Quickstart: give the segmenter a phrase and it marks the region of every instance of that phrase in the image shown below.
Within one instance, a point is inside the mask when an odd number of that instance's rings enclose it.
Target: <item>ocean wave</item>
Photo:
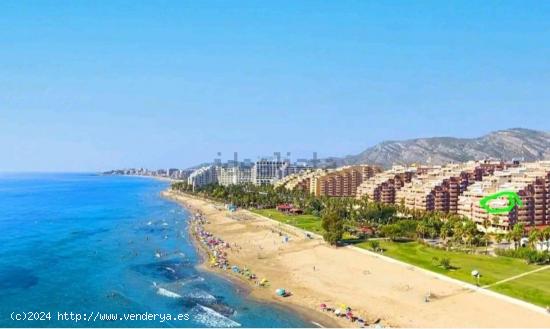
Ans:
[[[159,295],[171,298],[179,298],[183,297],[179,294],[166,289],[161,287],[160,286],[157,290],[157,294],[159,294]]]
[[[195,276],[197,277],[193,277],[180,282],[181,285],[183,286],[194,283],[199,282],[203,282],[205,280],[204,278],[200,276]]]
[[[185,294],[184,297],[190,299],[204,301],[206,302],[211,303],[216,301],[216,297],[203,290],[196,290]]]
[[[227,328],[240,327],[241,324],[228,318],[208,307],[204,306],[200,304],[196,304],[198,305],[194,308],[195,312],[194,320],[209,327],[222,328]]]

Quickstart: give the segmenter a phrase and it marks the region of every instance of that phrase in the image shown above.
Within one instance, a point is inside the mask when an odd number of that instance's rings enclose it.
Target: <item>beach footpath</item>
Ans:
[[[361,253],[351,248],[337,248],[329,246],[319,237],[306,235],[304,231],[243,210],[229,212],[223,205],[182,193],[166,190],[163,195],[180,203],[192,213],[195,221],[199,220],[195,215],[199,214],[201,221],[191,224],[191,232],[200,248],[208,255],[203,266],[246,284],[250,289],[250,297],[269,302],[276,302],[296,310],[307,318],[331,327],[367,327],[378,326],[423,328],[432,327],[483,327],[487,328],[538,327],[550,327],[550,316],[496,297],[473,290],[411,267],[407,267],[367,253]],[[431,297],[428,302],[425,297],[428,293]]]

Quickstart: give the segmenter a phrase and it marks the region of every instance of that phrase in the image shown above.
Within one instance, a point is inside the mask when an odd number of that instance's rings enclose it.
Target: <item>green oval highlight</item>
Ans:
[[[521,199],[517,193],[508,191],[502,191],[504,192],[499,192],[485,197],[480,200],[480,207],[484,209],[491,214],[498,214],[507,213],[513,209],[517,205],[518,207],[523,205]],[[489,204],[490,201],[496,199],[501,198],[505,196],[508,200],[508,204],[506,207],[498,208],[492,208]]]

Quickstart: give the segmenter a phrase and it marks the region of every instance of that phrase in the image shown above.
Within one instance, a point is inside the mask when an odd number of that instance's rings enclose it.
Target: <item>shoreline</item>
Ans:
[[[208,218],[207,230],[226,241],[244,246],[237,253],[228,252],[231,263],[251,264],[260,277],[267,277],[273,284],[269,289],[255,289],[251,282],[221,270],[212,269],[204,261],[201,268],[228,278],[250,288],[249,296],[258,300],[278,304],[304,315],[306,319],[329,319],[332,327],[356,327],[359,325],[319,310],[320,303],[335,306],[350,303],[356,313],[372,325],[379,318],[382,325],[396,327],[550,327],[550,317],[489,295],[472,290],[421,271],[416,271],[413,266],[405,266],[348,248],[334,248],[327,245],[320,238],[304,239],[304,231],[294,227],[288,228],[270,219],[242,210],[231,213],[213,201],[167,190],[162,195],[179,203],[192,212],[199,210]],[[294,295],[284,299],[274,296],[273,290],[280,287],[290,289]],[[291,237],[289,243],[281,243],[280,231]],[[427,290],[434,295],[428,304],[423,300]],[[279,231],[279,237],[273,234],[274,230]]]
[[[263,303],[276,308],[290,311],[294,313],[305,322],[310,323],[312,328],[318,327],[325,328],[344,328],[339,323],[325,314],[323,319],[316,318],[312,318],[310,309],[297,305],[290,305],[282,304],[278,301],[274,301],[266,295],[262,294],[254,294],[255,287],[251,282],[231,273],[215,267],[208,266],[208,259],[210,255],[209,251],[200,242],[194,231],[197,224],[190,220],[188,229],[188,233],[200,259],[200,263],[196,265],[196,268],[215,275],[230,282],[237,287],[238,293],[251,298],[256,302]],[[160,195],[177,203],[192,214],[201,209],[195,209],[191,206],[171,196],[165,190]],[[268,287],[263,290],[269,289],[273,287]]]

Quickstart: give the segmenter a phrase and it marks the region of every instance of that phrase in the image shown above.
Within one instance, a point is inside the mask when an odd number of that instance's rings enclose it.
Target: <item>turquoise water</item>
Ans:
[[[302,327],[311,325],[294,314],[274,306],[251,301],[238,292],[238,288],[223,278],[197,270],[195,266],[199,258],[187,235],[187,212],[176,204],[160,197],[159,193],[167,187],[167,183],[147,178],[100,176],[84,174],[1,174],[0,182],[0,327],[232,327]],[[129,320],[122,318],[132,313],[157,315],[157,320]],[[24,316],[21,312],[46,312],[30,315],[44,320],[12,321],[11,316]],[[168,315],[189,314],[189,320],[168,320],[160,322],[162,314],[166,320]],[[61,321],[58,313],[73,312],[73,321]],[[117,314],[117,320],[103,321],[97,315]],[[82,318],[76,322],[77,313]]]

